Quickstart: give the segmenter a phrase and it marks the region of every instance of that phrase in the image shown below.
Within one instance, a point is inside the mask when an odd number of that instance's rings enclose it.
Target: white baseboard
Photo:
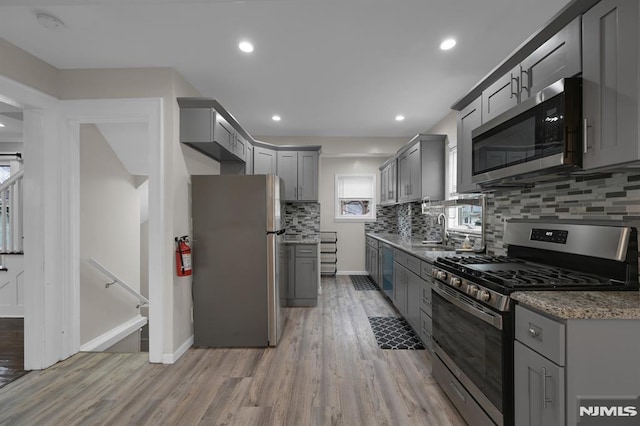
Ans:
[[[192,335],[172,354],[163,354],[162,364],[173,364],[193,345],[194,341],[194,336]]]
[[[366,271],[338,271],[337,270],[336,275],[368,275],[368,272]]]
[[[137,316],[108,331],[84,344],[80,348],[80,352],[101,352],[112,346],[129,335],[147,324],[148,320],[140,315]]]

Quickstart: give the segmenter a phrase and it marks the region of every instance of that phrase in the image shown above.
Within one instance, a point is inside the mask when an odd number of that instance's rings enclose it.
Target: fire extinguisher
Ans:
[[[177,244],[176,251],[176,260],[177,276],[188,276],[192,275],[191,248],[188,243],[188,236],[184,236],[180,237],[176,237],[175,240]]]

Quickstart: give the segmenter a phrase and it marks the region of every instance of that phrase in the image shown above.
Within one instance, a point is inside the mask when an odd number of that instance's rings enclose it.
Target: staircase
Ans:
[[[11,318],[19,318],[24,316],[23,295],[23,274],[24,270],[23,245],[23,170],[20,170],[0,185],[0,317]]]
[[[22,200],[23,190],[23,169],[13,175],[0,186],[0,254],[23,254],[23,217],[22,212],[23,204]]]

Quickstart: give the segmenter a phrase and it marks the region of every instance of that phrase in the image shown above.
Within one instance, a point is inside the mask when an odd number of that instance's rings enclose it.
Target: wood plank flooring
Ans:
[[[0,318],[0,388],[25,374],[24,367],[24,320],[21,318]]]
[[[277,348],[191,349],[173,365],[148,364],[146,354],[80,353],[46,370],[31,372],[0,390],[0,425],[24,424],[105,425],[139,424],[158,425],[320,425],[465,425],[430,374],[430,356],[427,351],[379,350],[367,320],[367,316],[394,316],[395,312],[378,291],[355,291],[347,277],[323,278],[323,293],[316,308],[291,308],[283,337]]]

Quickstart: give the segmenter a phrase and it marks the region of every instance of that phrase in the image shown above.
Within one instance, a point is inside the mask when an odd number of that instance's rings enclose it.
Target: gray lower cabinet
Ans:
[[[515,367],[514,378],[515,424],[525,426],[559,426],[564,424],[564,369],[516,340],[514,344],[514,360]]]
[[[287,306],[316,306],[318,294],[318,252],[317,244],[296,244],[288,246],[288,281]]]
[[[482,124],[482,97],[475,100],[462,110],[458,112],[457,121],[457,192],[462,193],[475,192],[480,190],[479,186],[472,181],[472,131]]]
[[[421,328],[421,308],[420,310],[423,286],[423,281],[420,277],[409,271],[407,271],[407,298],[406,319],[415,331],[419,332]]]
[[[580,420],[580,406],[611,404],[617,406],[625,403],[625,396],[638,395],[640,372],[637,363],[640,358],[640,345],[636,344],[640,328],[640,319],[572,319],[560,320],[526,308],[519,304],[515,308],[515,335],[514,350],[515,424],[520,426],[539,425],[577,425]]]
[[[392,298],[394,305],[402,315],[406,318],[407,308],[407,292],[408,286],[407,273],[407,269],[396,262],[394,262],[393,275],[393,298]]]
[[[425,282],[420,276],[421,261],[417,258],[401,251],[395,250],[394,256],[393,303],[415,331],[420,334],[421,326],[421,316],[422,298]]]
[[[258,146],[255,146],[254,149],[253,174],[277,174],[277,160],[276,151],[271,149]]]
[[[637,1],[615,0],[602,0],[583,15],[583,49],[582,53],[583,83],[583,104],[586,132],[583,165],[584,170],[600,169],[640,160],[638,132],[638,30],[639,18]]]
[[[368,274],[372,281],[379,285],[380,285],[379,266],[379,251],[377,247],[377,240],[370,239],[376,241],[375,246],[369,244],[370,237],[368,237],[365,252],[365,267]]]

